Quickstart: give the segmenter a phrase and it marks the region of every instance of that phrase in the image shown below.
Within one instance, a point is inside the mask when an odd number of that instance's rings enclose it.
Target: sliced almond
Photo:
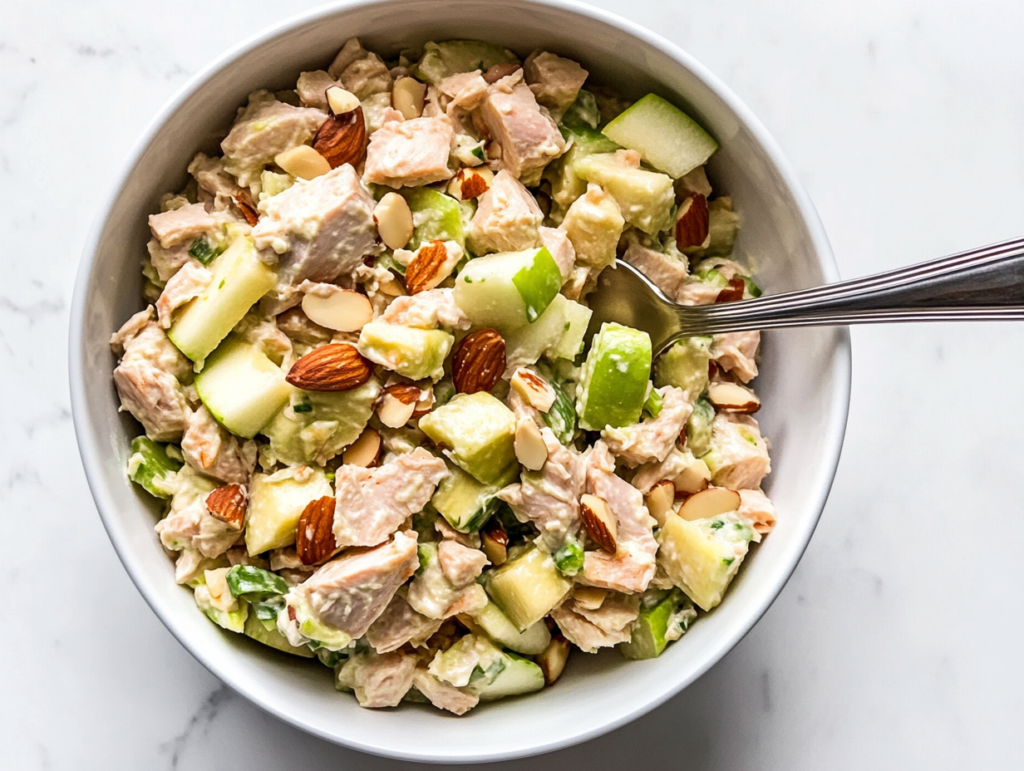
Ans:
[[[495,518],[491,518],[481,530],[481,541],[482,549],[490,562],[496,567],[505,564],[507,557],[508,535],[501,523]]]
[[[314,391],[343,391],[355,388],[367,382],[373,376],[373,368],[369,361],[360,355],[355,346],[347,343],[334,343],[313,349],[293,364],[286,378],[287,382],[298,388]]]
[[[485,167],[463,168],[454,175],[448,184],[447,191],[454,198],[465,201],[477,198],[489,190],[493,181],[493,172]]]
[[[577,606],[585,610],[598,610],[603,604],[608,594],[608,590],[601,588],[583,586],[579,585],[574,588],[572,596]]]
[[[571,650],[569,642],[560,634],[552,634],[552,640],[542,654],[536,660],[543,673],[546,685],[550,686],[560,677],[564,669]]]
[[[432,384],[420,389],[420,396],[415,405],[414,411],[412,415],[413,419],[417,419],[429,413],[433,408],[435,402]]]
[[[555,401],[555,393],[552,387],[541,377],[530,370],[519,367],[513,375],[510,382],[511,386],[527,404],[543,413],[547,413]]]
[[[406,292],[401,282],[390,272],[378,279],[378,291],[385,296],[396,297],[405,296]]]
[[[706,489],[711,479],[711,472],[704,460],[697,459],[683,470],[673,481],[677,496],[684,495],[694,495]]]
[[[368,298],[361,293],[328,284],[320,284],[315,291],[308,292],[304,295],[301,306],[307,317],[316,324],[331,330],[345,332],[357,332],[373,319],[373,308]]]
[[[693,247],[706,248],[709,243],[709,212],[706,197],[700,194],[695,194],[686,198],[680,205],[678,209],[675,226],[675,236],[678,249],[684,249]]]
[[[737,510],[741,502],[741,497],[737,492],[723,488],[708,488],[686,499],[678,513],[681,518],[691,521],[710,518]]]
[[[236,206],[242,214],[246,221],[251,226],[255,226],[259,219],[259,214],[257,209],[253,206],[248,193],[244,191],[238,195],[233,196],[233,200]]]
[[[673,511],[676,491],[673,481],[663,480],[655,485],[648,494],[646,498],[646,505],[650,514],[657,522],[659,526],[664,526],[667,514]]]
[[[274,159],[275,164],[291,175],[305,180],[309,180],[330,172],[331,166],[327,159],[313,148],[307,145],[300,145],[278,154]]]
[[[444,241],[435,240],[429,243],[421,245],[407,267],[405,277],[406,286],[409,294],[415,294],[435,288],[451,274],[458,261],[458,254],[449,252]]]
[[[409,384],[395,384],[382,390],[377,409],[378,418],[386,426],[392,428],[400,428],[406,425],[413,415],[422,392],[417,386]]]
[[[344,452],[342,458],[344,464],[368,468],[378,466],[381,456],[382,444],[381,436],[375,429],[368,427],[363,432]]]
[[[229,526],[232,530],[241,530],[244,522],[247,505],[246,487],[236,484],[219,487],[206,496],[205,504],[210,515]]]
[[[712,382],[708,388],[708,400],[717,408],[722,411],[748,414],[757,412],[760,408],[760,401],[756,394],[749,389],[732,382]]]
[[[326,97],[328,105],[332,114],[338,116],[351,112],[360,106],[360,101],[356,95],[345,89],[338,86],[331,86],[326,91]]]
[[[401,77],[395,81],[391,95],[392,107],[403,115],[405,120],[410,120],[421,117],[424,108],[427,91],[426,85],[411,77]]]
[[[296,530],[296,552],[304,565],[316,565],[327,561],[338,549],[333,529],[336,503],[332,496],[325,496],[308,503],[299,518]]]
[[[593,495],[585,494],[581,497],[580,506],[581,519],[588,535],[600,548],[612,554],[617,551],[617,519],[605,500]]]
[[[533,471],[538,471],[542,469],[548,457],[548,451],[540,430],[535,422],[531,419],[519,420],[515,433],[514,442],[515,454],[519,462],[527,469]]]
[[[405,198],[396,192],[389,192],[383,196],[375,206],[373,216],[381,239],[386,246],[392,250],[405,248],[414,233],[414,224],[411,210]]]

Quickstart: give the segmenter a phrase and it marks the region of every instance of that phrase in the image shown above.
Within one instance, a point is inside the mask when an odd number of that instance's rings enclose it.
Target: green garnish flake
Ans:
[[[229,570],[226,576],[226,581],[231,592],[234,597],[244,597],[253,601],[264,600],[269,597],[283,595],[288,591],[288,586],[284,579],[266,570],[250,565],[236,565]]]
[[[721,528],[724,526],[724,522],[720,520],[716,520],[711,523],[710,527],[713,531]]]
[[[431,558],[430,549],[424,544],[419,544],[417,547],[417,552],[419,564],[419,567],[416,572],[417,576],[422,574],[422,573],[428,566],[430,562],[430,556]]]
[[[482,147],[475,147],[471,152],[473,156],[477,158],[478,160],[485,161],[486,159],[485,153]]]
[[[223,289],[226,284],[226,279],[222,279],[220,283],[218,288],[221,289]]]
[[[307,402],[301,402],[292,406],[293,411],[297,413],[308,413],[312,412],[313,408],[311,404]]]
[[[553,556],[555,564],[558,569],[563,575],[571,577],[576,575],[583,569],[584,561],[584,551],[581,544],[577,540],[570,538],[566,542]]]
[[[276,621],[279,612],[283,605],[280,601],[271,601],[267,602],[255,602],[251,604],[257,618],[261,621]]]
[[[644,405],[644,411],[652,418],[657,418],[661,412],[664,402],[664,397],[652,388]]]
[[[746,293],[752,298],[759,298],[763,293],[759,286],[748,276],[740,276],[744,283]]]
[[[750,436],[745,436],[744,438],[751,444],[755,446],[757,446],[757,441],[754,437]]]
[[[199,236],[193,243],[189,249],[189,255],[197,260],[203,265],[207,265],[218,255],[218,251],[205,236]]]
[[[735,557],[731,557],[727,558],[723,558],[722,561],[723,565],[728,566],[729,566],[735,561]]]

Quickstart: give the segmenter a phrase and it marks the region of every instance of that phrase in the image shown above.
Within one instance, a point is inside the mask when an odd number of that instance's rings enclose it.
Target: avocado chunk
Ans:
[[[436,444],[444,448],[445,454],[456,464],[484,485],[505,485],[515,477],[518,467],[514,451],[515,417],[506,405],[486,391],[472,394],[459,394],[446,404],[435,409],[420,419],[419,428]]]
[[[452,40],[438,43],[429,42],[424,45],[424,52],[420,60],[413,66],[412,71],[414,76],[428,83],[437,85],[445,78],[453,74],[478,70],[485,71],[496,64],[511,63],[519,63],[519,59],[510,50],[495,44],[473,40]]]
[[[140,436],[133,439],[131,446],[132,453],[128,461],[128,474],[131,481],[139,485],[152,495],[159,498],[170,498],[173,494],[176,474],[183,464],[182,459],[171,457],[168,452],[169,446],[152,440],[145,436]],[[177,447],[171,451],[177,453]]]
[[[708,336],[681,338],[659,356],[654,368],[655,387],[673,386],[682,389],[686,394],[688,401],[692,401],[706,390],[709,380],[708,373],[710,357],[710,349],[713,338]]]
[[[589,155],[575,164],[575,172],[581,179],[599,184],[614,198],[625,222],[648,234],[653,235],[669,227],[675,198],[672,178],[667,175],[630,166],[613,153]]]
[[[297,524],[304,509],[311,501],[334,494],[323,470],[308,466],[296,466],[280,470],[270,475],[259,473],[253,474],[250,484],[248,513],[246,522],[245,541],[249,556],[255,556],[271,549],[282,548],[294,544]]]

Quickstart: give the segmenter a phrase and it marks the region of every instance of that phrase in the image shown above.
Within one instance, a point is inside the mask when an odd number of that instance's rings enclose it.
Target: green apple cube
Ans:
[[[412,68],[413,75],[426,82],[437,85],[443,80],[453,74],[478,70],[485,72],[493,65],[508,63],[519,63],[518,58],[509,50],[496,44],[473,40],[452,40],[438,43],[431,42],[425,43],[423,56]]]
[[[706,390],[709,380],[710,349],[713,339],[709,336],[682,338],[672,345],[669,349],[659,356],[654,366],[654,378],[656,387],[673,386],[681,389],[686,393],[688,401],[693,401]]]
[[[564,305],[564,332],[558,343],[548,353],[554,358],[562,358],[572,361],[576,359],[583,350],[585,336],[594,311],[575,301],[568,300]]]
[[[159,498],[169,498],[174,494],[176,473],[183,465],[180,455],[176,458],[168,455],[168,445],[156,442],[145,436],[138,436],[131,443],[131,454],[128,461],[128,475],[131,481],[139,485],[152,495]]]
[[[577,263],[597,270],[614,264],[619,240],[625,225],[625,221],[614,198],[595,185],[590,188],[570,205],[560,226],[574,247]]]
[[[486,634],[490,639],[511,650],[524,655],[539,655],[544,652],[552,639],[544,621],[539,621],[522,632],[517,629],[503,612],[491,601],[486,606],[469,614],[473,620]]]
[[[597,153],[613,153],[621,147],[598,131],[587,128],[571,128],[562,127],[562,133],[570,148],[560,158],[550,164],[543,175],[552,185],[552,201],[563,211],[567,210],[574,201],[586,192],[587,184],[576,171],[577,164],[584,158]]]
[[[551,556],[532,546],[528,551],[492,572],[485,583],[485,588],[495,603],[518,630],[523,632],[544,618],[555,607],[559,605],[572,588],[572,582],[561,575]]]
[[[260,432],[269,439],[268,455],[276,461],[288,464],[316,462],[322,464],[338,454],[361,435],[372,414],[381,386],[375,377],[357,388],[339,392],[307,391],[293,388],[290,393],[290,405],[281,409]]]
[[[641,660],[659,657],[668,645],[670,631],[676,632],[673,639],[685,632],[689,624],[696,615],[691,604],[677,588],[667,593],[659,592],[655,596],[665,595],[655,602],[646,596],[642,599],[640,612],[629,642],[619,644],[617,648],[624,657],[631,660]]]
[[[587,308],[558,294],[535,322],[518,328],[505,335],[507,365],[510,370],[522,366],[532,365],[542,356],[573,359],[581,350],[584,336],[592,312]]]
[[[254,614],[250,614],[245,622],[243,632],[249,637],[277,650],[304,658],[313,658],[317,655],[306,646],[292,646],[284,636],[275,628],[268,629]]]
[[[562,283],[560,271],[549,251],[543,247],[523,251],[494,254],[470,260],[455,279],[454,300],[476,327],[494,327],[504,334],[537,320],[558,294]]]
[[[249,491],[249,503],[245,531],[245,542],[249,556],[255,556],[272,549],[282,548],[295,544],[295,534],[298,521],[304,509],[310,502],[334,494],[323,470],[309,466],[293,466],[271,474],[256,473],[252,475]]]
[[[592,155],[583,158],[576,165],[576,173],[583,179],[600,185],[613,197],[625,222],[652,236],[672,225],[672,211],[675,201],[673,181],[668,175],[630,166],[613,153]]]
[[[518,467],[514,451],[515,416],[505,404],[486,391],[472,394],[459,394],[446,404],[433,410],[419,420],[419,428],[436,444],[444,449],[446,455],[456,464],[484,485],[506,485],[515,477]]]
[[[577,411],[580,419],[579,424],[583,429],[598,431],[608,427],[622,427],[638,423],[646,400],[650,376],[652,349],[648,333],[613,323],[605,323],[593,340],[577,389]]]
[[[459,202],[454,198],[431,188],[421,187],[403,190],[401,194],[405,197],[413,216],[414,230],[412,238],[406,248],[413,252],[421,245],[435,240],[448,241],[455,241],[465,248],[465,236]]]
[[[628,108],[604,127],[603,133],[618,144],[637,151],[645,162],[677,179],[705,163],[718,148],[718,143],[696,122],[668,101],[654,94],[648,94]]]
[[[537,664],[530,660],[507,651],[502,651],[502,662],[505,666],[490,677],[486,676],[471,683],[468,687],[469,691],[476,694],[482,702],[494,701],[499,699],[538,691],[544,688],[545,682],[543,672]]]
[[[477,532],[496,509],[499,501],[494,497],[501,487],[482,483],[459,467],[449,464],[449,475],[440,481],[431,500],[432,504],[453,528],[461,532]]]
[[[689,418],[686,427],[686,446],[696,459],[708,453],[711,444],[713,423],[715,415],[714,406],[705,398],[700,396],[694,404],[694,409]]]
[[[427,330],[380,322],[372,322],[363,326],[358,343],[359,352],[366,358],[411,380],[430,378],[435,381],[442,377],[444,362],[454,342],[454,336],[442,330]]]
[[[658,537],[660,544],[657,562],[672,582],[681,589],[701,609],[708,611],[718,605],[747,552],[754,532],[750,526],[726,515],[714,518],[688,521],[675,514],[668,514]]]
[[[278,279],[275,271],[259,259],[252,240],[244,235],[235,239],[227,250],[212,262],[212,281],[206,290],[187,304],[180,312],[167,333],[171,340],[186,357],[199,364],[211,354],[258,300],[276,285]]]
[[[202,371],[195,377],[195,386],[200,399],[214,417],[231,432],[241,437],[252,438],[267,424],[288,400],[292,388],[285,380],[285,373],[258,348],[236,336],[230,336],[209,357]]]

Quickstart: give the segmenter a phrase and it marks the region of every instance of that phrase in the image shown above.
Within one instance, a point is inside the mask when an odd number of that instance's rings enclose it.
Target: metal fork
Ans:
[[[916,321],[1024,321],[1024,236],[927,262],[857,279],[754,299],[712,305],[688,306],[673,302],[636,268],[620,259],[613,270],[604,270],[594,291],[586,299],[593,312],[587,339],[605,322],[615,321],[650,333],[654,352],[659,352],[678,338],[727,332],[778,328]]]

